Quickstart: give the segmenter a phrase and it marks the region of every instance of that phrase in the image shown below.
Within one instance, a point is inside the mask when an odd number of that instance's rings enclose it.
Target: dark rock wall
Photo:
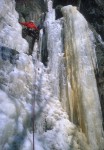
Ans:
[[[90,1],[84,0],[82,0],[81,5],[80,12],[81,10],[81,12],[85,17],[89,23],[93,25],[95,29],[101,36],[104,41],[104,8],[100,6],[97,5],[96,2],[92,1],[88,0]]]
[[[9,63],[16,64],[16,60],[20,59],[19,58],[19,52],[13,49],[7,47],[1,46],[0,47],[0,54],[1,58],[5,61],[8,60],[11,62]]]
[[[44,0],[15,0],[16,2],[16,9],[19,13],[19,20],[22,21],[27,21],[34,20],[37,25],[39,22],[39,17],[45,10]]]

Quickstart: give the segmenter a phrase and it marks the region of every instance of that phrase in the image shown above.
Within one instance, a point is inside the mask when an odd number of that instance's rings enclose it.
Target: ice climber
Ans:
[[[34,44],[37,39],[38,42],[39,38],[39,31],[40,29],[35,25],[36,24],[32,21],[28,22],[20,22],[21,25],[25,26],[25,28],[23,28],[22,33],[23,38],[27,37],[25,36],[30,36],[31,37],[29,41],[30,41],[29,44],[29,54],[31,55],[33,51]]]
[[[39,38],[39,28],[35,25],[36,24],[32,21],[28,22],[21,22],[19,23],[27,28],[24,28],[22,33],[23,37],[26,37],[27,35],[32,37],[36,40],[40,39]]]

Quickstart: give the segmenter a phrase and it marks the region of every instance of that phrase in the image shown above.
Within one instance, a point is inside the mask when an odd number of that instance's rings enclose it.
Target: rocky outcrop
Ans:
[[[6,61],[7,60],[11,61],[10,62],[10,63],[14,64],[17,62],[15,61],[19,59],[19,52],[13,49],[7,48],[9,47],[0,46],[0,55],[2,59]]]
[[[95,0],[95,1],[99,6],[103,7],[104,5],[104,1],[102,0]]]
[[[25,21],[35,20],[33,21],[38,25],[40,21],[40,15],[44,12],[46,11],[46,6],[45,8],[44,0],[24,0],[26,1],[22,0],[16,0],[16,9],[19,13],[19,20],[20,22]]]
[[[85,1],[87,0],[83,1],[83,0],[81,2],[81,10],[80,10],[83,15],[84,13],[84,15],[89,23],[94,26],[95,30],[101,35],[102,39],[104,39],[104,24],[103,20],[104,14],[104,8],[102,7],[104,4],[103,0],[102,3],[102,5],[96,4],[96,2],[94,1]]]

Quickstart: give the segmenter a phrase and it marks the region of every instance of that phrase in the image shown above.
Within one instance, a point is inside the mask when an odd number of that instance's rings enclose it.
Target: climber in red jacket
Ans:
[[[32,22],[34,21],[29,21],[31,22],[20,22],[20,24],[26,26],[28,28],[32,29],[39,30],[37,26]]]
[[[19,23],[27,28],[24,28],[22,33],[23,37],[26,37],[27,35],[32,37],[36,40],[37,39],[38,41],[39,37],[39,28],[35,25],[36,24],[32,21],[28,22],[21,22]]]
[[[27,37],[25,36],[30,36],[31,38],[31,40],[29,41],[31,41],[29,45],[29,54],[31,55],[33,50],[34,44],[37,39],[38,42],[39,38],[39,28],[35,25],[33,21],[29,21],[31,22],[20,22],[21,25],[25,26],[25,28],[23,28],[22,33],[23,38]]]

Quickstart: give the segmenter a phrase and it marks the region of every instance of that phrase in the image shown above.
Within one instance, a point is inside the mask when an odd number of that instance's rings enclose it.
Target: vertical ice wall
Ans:
[[[53,9],[52,8],[52,1],[47,1],[48,11],[46,15],[45,26],[45,31],[47,35],[47,42],[48,58],[48,62],[47,67],[45,67],[37,61],[36,69],[38,66],[39,68],[38,72],[37,70],[36,85],[35,90],[36,94],[36,98],[35,111],[36,109],[35,115],[36,113],[35,127],[36,131],[35,136],[39,141],[40,139],[41,147],[46,150],[51,150],[55,149],[60,150],[64,150],[62,149],[69,150],[70,148],[77,149],[75,148],[83,149],[89,149],[89,147],[86,142],[86,139],[83,134],[79,133],[76,127],[72,124],[71,125],[65,112],[62,108],[61,104],[59,100],[59,88],[60,90],[59,84],[60,70],[63,65],[61,64],[63,59],[63,51],[62,28],[62,24],[61,20],[55,20],[55,13]],[[81,147],[82,144],[82,148]]]
[[[62,9],[64,17],[64,30],[65,40],[64,38],[65,46],[65,53],[67,72],[67,89],[68,93],[70,110],[71,120],[76,124],[80,126],[82,130],[86,135],[91,146],[91,149],[94,150],[103,149],[103,146],[104,142],[102,137],[103,137],[102,119],[101,112],[100,104],[97,86],[96,83],[94,71],[96,68],[96,57],[94,48],[94,39],[93,34],[90,30],[88,26],[88,24],[82,15],[75,8],[71,6],[67,6]]]
[[[35,44],[32,56],[27,55],[28,49],[28,45],[26,41],[22,38],[21,33],[21,28],[18,22],[18,16],[14,8],[14,1],[10,0],[1,0],[0,3],[1,10],[0,35],[0,43],[3,47],[0,47],[0,108],[0,149],[5,150],[31,150],[33,147],[33,130],[31,118],[34,119],[31,113],[33,108],[33,103],[35,100],[35,150],[67,150],[71,149],[76,150],[76,149],[85,150],[92,150],[92,147],[90,148],[87,142],[85,135],[78,131],[78,127],[69,121],[69,118],[62,106],[61,107],[60,98],[64,104],[64,107],[68,112],[70,106],[72,118],[74,114],[76,118],[81,119],[76,113],[76,109],[72,110],[74,108],[69,105],[70,101],[74,96],[74,91],[72,97],[71,96],[72,87],[71,86],[72,84],[66,76],[70,74],[67,74],[66,73],[65,64],[67,64],[67,73],[70,65],[66,59],[66,49],[65,52],[65,56],[63,53],[63,19],[59,20],[55,20],[55,12],[52,7],[52,0],[47,0],[48,11],[46,16],[45,27],[45,31],[47,35],[47,49],[49,54],[48,59],[48,64],[46,68],[40,61],[40,53],[42,45],[41,40],[39,41],[40,50],[37,42]],[[73,78],[77,74],[73,74],[79,70],[74,70],[72,76]],[[19,55],[15,61],[10,61],[13,59],[14,60],[17,53]],[[91,128],[90,133],[96,130]],[[11,53],[14,54],[14,51],[16,54],[11,57]],[[68,80],[68,84],[69,90],[66,88],[67,84]],[[83,98],[86,92],[83,90],[83,94]],[[94,111],[93,115],[97,114]],[[65,32],[66,36],[69,34]],[[67,44],[67,42],[65,42],[65,47]],[[95,141],[97,139],[91,138]],[[94,150],[98,148],[97,145]],[[42,31],[41,33],[41,39],[42,37]],[[76,32],[72,32],[73,35]],[[68,26],[68,31],[70,31]],[[80,62],[78,60],[77,64]],[[84,107],[87,113],[86,108]],[[75,85],[77,86],[77,82]],[[98,127],[100,128],[100,124]],[[99,133],[98,138],[99,140]],[[91,54],[94,55],[94,53]]]
[[[0,3],[0,149],[3,150],[20,149],[21,141],[22,143],[25,138],[27,133],[27,127],[29,124],[30,120],[31,108],[32,90],[34,79],[34,69],[32,59],[32,57],[27,55],[28,51],[28,44],[25,39],[23,39],[21,34],[22,30],[21,27],[18,22],[18,15],[16,11],[15,10],[15,1],[13,0],[1,0]]]
[[[50,70],[50,72],[52,75],[51,79],[50,79],[53,86],[53,94],[57,97],[59,97],[59,77],[61,66],[61,62],[63,55],[63,24],[62,20],[55,20],[55,11],[56,10],[52,9],[52,1],[48,1],[48,12],[46,16],[45,24],[45,28],[47,33],[47,43],[48,59],[48,66]]]

